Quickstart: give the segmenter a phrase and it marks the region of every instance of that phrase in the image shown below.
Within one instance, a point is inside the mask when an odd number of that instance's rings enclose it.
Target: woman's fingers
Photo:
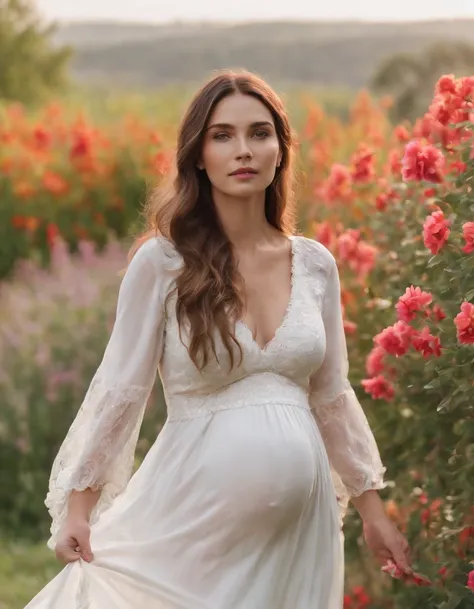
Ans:
[[[82,557],[79,551],[77,551],[77,542],[72,539],[62,542],[58,542],[55,549],[56,557],[62,562],[66,564],[77,561]]]
[[[87,562],[91,562],[93,560],[93,556],[90,543],[90,529],[88,528],[83,530],[78,531],[77,536],[77,542],[79,546],[80,554],[83,560]]]

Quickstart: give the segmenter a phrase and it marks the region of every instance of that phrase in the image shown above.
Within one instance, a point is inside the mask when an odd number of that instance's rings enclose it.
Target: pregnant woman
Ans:
[[[363,519],[366,542],[381,563],[392,560],[409,573],[409,544],[385,514],[377,489],[383,488],[384,467],[365,415],[347,379],[348,363],[341,308],[338,270],[333,255],[318,242],[296,234],[291,182],[292,134],[282,102],[265,82],[248,72],[225,72],[214,75],[192,99],[179,131],[175,174],[170,187],[156,191],[147,205],[148,230],[135,244],[119,291],[116,320],[104,357],[55,461],[46,502],[53,520],[49,545],[67,566],[30,603],[27,609],[342,609],[344,564],[341,516],[350,497]],[[135,447],[145,407],[158,372],[164,387],[168,420],[137,472],[131,477]]]

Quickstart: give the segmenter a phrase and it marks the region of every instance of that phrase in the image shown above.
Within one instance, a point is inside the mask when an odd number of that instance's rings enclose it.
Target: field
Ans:
[[[389,514],[411,541],[416,567],[432,579],[431,587],[409,587],[383,577],[364,547],[360,521],[354,509],[350,509],[346,521],[347,584],[346,609],[400,609],[408,607],[467,609],[473,607],[468,577],[472,571],[474,527],[473,462],[474,447],[472,367],[474,363],[474,198],[471,184],[474,177],[473,140],[474,80],[445,78],[433,92],[433,103],[415,123],[392,124],[388,114],[390,100],[373,98],[364,90],[352,93],[295,87],[282,88],[297,136],[298,230],[324,243],[337,258],[341,276],[345,327],[351,365],[351,380],[375,434],[387,469],[389,485],[381,493]],[[43,503],[51,463],[101,357],[111,326],[120,274],[131,238],[141,226],[140,211],[148,192],[165,178],[172,164],[174,143],[181,114],[191,94],[189,87],[170,86],[153,95],[103,96],[100,92],[78,93],[30,113],[17,104],[0,108],[0,457],[3,465],[0,498],[1,543],[0,548],[0,609],[20,609],[58,569],[52,554],[44,548],[50,522]],[[137,466],[158,433],[165,416],[161,389],[158,382],[138,445]]]

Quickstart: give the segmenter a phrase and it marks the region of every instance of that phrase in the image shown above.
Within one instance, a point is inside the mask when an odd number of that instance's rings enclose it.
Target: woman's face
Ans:
[[[226,97],[217,104],[209,120],[204,137],[201,160],[197,167],[205,170],[212,185],[216,190],[229,196],[247,197],[263,191],[271,184],[275,176],[275,171],[281,160],[281,151],[272,115],[265,105],[253,96],[236,93]],[[243,169],[249,169],[244,173],[238,173]]]

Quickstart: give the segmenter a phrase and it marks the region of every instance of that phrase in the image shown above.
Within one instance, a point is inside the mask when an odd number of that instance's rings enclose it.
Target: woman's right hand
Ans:
[[[69,519],[65,521],[59,535],[55,548],[55,553],[58,560],[66,564],[77,561],[81,558],[87,562],[93,561],[93,556],[90,544],[90,525],[87,519],[80,519]]]

